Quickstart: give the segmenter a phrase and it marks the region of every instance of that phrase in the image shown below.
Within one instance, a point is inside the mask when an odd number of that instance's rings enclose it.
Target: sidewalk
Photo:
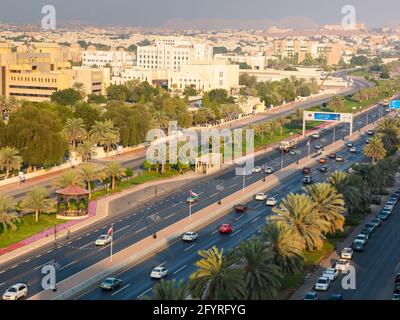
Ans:
[[[292,164],[275,174],[268,177],[267,183],[260,180],[248,186],[243,190],[238,191],[222,199],[222,205],[213,204],[193,214],[192,217],[181,220],[158,232],[158,239],[148,237],[115,254],[112,262],[107,258],[62,281],[57,286],[58,290],[56,293],[49,290],[44,291],[32,297],[33,300],[66,299],[71,299],[79,293],[95,285],[106,277],[125,269],[130,268],[138,264],[147,258],[168,247],[171,243],[180,239],[183,230],[189,230],[196,231],[209,224],[230,212],[234,203],[245,202],[252,198],[255,193],[267,191],[275,187],[282,180],[297,172],[301,166],[310,165],[314,164],[316,160],[313,158],[301,160],[299,164]],[[342,139],[327,147],[326,146],[324,153],[334,152],[342,148],[344,143]],[[353,141],[359,139],[359,134],[355,134],[348,140]],[[374,126],[372,124],[362,130],[361,134]]]

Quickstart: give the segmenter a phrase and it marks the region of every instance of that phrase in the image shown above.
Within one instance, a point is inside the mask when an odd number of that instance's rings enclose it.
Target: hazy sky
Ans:
[[[230,27],[234,26],[243,27],[267,27],[274,24],[284,27],[308,26],[337,23],[342,20],[341,7],[349,3],[356,8],[357,21],[361,21],[372,27],[388,25],[400,25],[400,0],[274,0],[43,0],[0,0],[0,22],[37,22],[41,20],[41,9],[43,5],[54,5],[57,11],[57,19],[64,21],[80,21],[92,24],[110,24],[127,26],[160,27],[164,26],[177,27]]]

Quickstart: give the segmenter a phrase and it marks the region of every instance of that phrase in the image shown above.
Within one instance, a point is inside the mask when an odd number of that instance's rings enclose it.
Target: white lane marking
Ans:
[[[174,275],[178,273],[187,267],[187,265],[184,265],[184,266],[178,269],[174,272],[173,273]]]
[[[212,232],[211,235],[217,234],[216,233],[220,230],[216,230]]]
[[[115,233],[117,233],[126,229],[130,227],[130,225],[128,225],[120,229],[115,231]]]
[[[232,179],[236,179],[241,177],[240,176],[236,176]]]
[[[238,185],[236,184],[234,184],[229,187],[231,188],[233,188]]]
[[[199,192],[198,195],[204,194],[205,192],[204,190],[203,192]]]
[[[290,185],[287,189],[290,189],[294,187],[294,185]]]
[[[153,288],[149,288],[149,289],[145,291],[136,297],[136,299],[139,299],[147,293],[151,291],[152,289]]]
[[[18,264],[15,265],[9,268],[12,269],[18,267]]]
[[[0,274],[4,273],[5,271],[6,273],[6,270],[2,270],[1,272],[0,270]]]
[[[54,250],[51,249],[46,252],[49,253],[50,253]]]
[[[31,261],[31,259],[28,259],[23,262],[26,263],[27,263]]]
[[[0,283],[0,286],[2,286],[6,283],[4,282],[2,283]]]
[[[166,264],[167,262],[166,261],[158,265],[160,267]]]
[[[196,244],[194,244],[190,246],[183,251],[185,252],[196,246]]]
[[[279,196],[279,193],[275,195],[272,197],[277,198]]]
[[[173,216],[177,214],[177,212],[174,213],[164,218],[164,220],[166,220]]]
[[[117,294],[123,290],[130,286],[130,284],[127,284],[127,285],[116,291],[117,292],[112,293],[112,297],[113,296]]]
[[[75,240],[81,240],[83,238],[81,237],[80,237]]]
[[[35,257],[38,258],[39,258],[43,255],[40,254]]]
[[[254,208],[257,209],[258,208],[262,205],[264,204],[262,203],[258,205]]]
[[[60,271],[74,264],[80,260],[76,260],[58,269]]]
[[[91,233],[88,233],[85,235],[86,237],[91,235]]]
[[[172,207],[176,207],[179,203],[174,203],[176,204],[172,205]]]
[[[241,215],[235,218],[236,221],[240,220],[243,216],[244,215]]]
[[[54,260],[50,260],[52,261],[49,261],[45,263],[34,268],[34,270],[36,270],[46,265],[54,262]]]
[[[142,228],[136,231],[135,234],[145,230],[149,227],[145,227],[143,228]]]
[[[82,249],[92,244],[93,244],[93,242],[89,242],[89,243],[79,248]]]
[[[252,219],[252,223],[253,223],[259,220],[261,217],[260,216],[258,217],[253,220]]]
[[[230,235],[230,237],[232,237],[241,231],[241,229],[238,229],[237,231]]]
[[[217,196],[219,193],[218,192],[210,196],[210,198]]]
[[[96,229],[95,232],[96,233],[101,229]]]

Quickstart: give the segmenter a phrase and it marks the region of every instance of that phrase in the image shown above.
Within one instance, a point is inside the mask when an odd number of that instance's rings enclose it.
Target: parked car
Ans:
[[[182,240],[185,241],[191,242],[192,241],[196,240],[198,237],[198,233],[189,231],[190,232],[185,232],[182,237]]]
[[[104,290],[111,290],[111,291],[115,289],[121,285],[122,284],[122,280],[112,277],[108,277],[110,278],[107,278],[101,283],[100,288],[102,288]]]
[[[371,232],[369,233],[373,233],[375,231],[376,225],[370,222],[365,225],[365,229],[367,229]]]
[[[151,273],[151,278],[154,279],[161,279],[167,276],[168,272],[168,269],[164,267],[160,266],[159,266],[155,268],[154,268]]]
[[[387,220],[390,214],[390,211],[386,210],[382,210],[379,214],[379,218],[381,221],[386,220]]]
[[[400,284],[400,273],[397,273],[395,277],[395,282],[396,286],[398,284]]]
[[[234,207],[235,211],[238,212],[243,213],[247,211],[248,210],[248,206],[245,204],[236,204]]]
[[[335,269],[339,271],[345,271],[349,268],[350,264],[348,260],[346,259],[341,259],[337,261],[335,265]]]
[[[354,239],[357,240],[362,241],[364,245],[368,242],[368,237],[364,234],[360,234]]]
[[[379,218],[375,218],[373,219],[372,219],[370,223],[374,225],[375,227],[376,228],[380,226],[381,222]]]
[[[322,173],[327,173],[328,171],[328,166],[324,165],[326,166],[323,166],[318,170]]]
[[[228,224],[222,224],[219,229],[220,233],[224,233],[223,234],[227,233],[231,233],[233,230],[233,229],[232,225]]]
[[[317,292],[308,292],[305,296],[303,300],[318,300],[318,296]]]
[[[332,294],[329,298],[328,300],[343,300],[343,298],[341,294]]]
[[[98,246],[104,246],[111,243],[112,239],[111,236],[107,235],[102,235],[95,241],[95,245]]]
[[[324,277],[320,277],[317,281],[315,285],[315,290],[327,291],[328,290],[330,285],[330,281],[329,279]]]
[[[371,233],[370,229],[366,228],[363,228],[360,233],[360,235],[365,235],[366,239],[369,240]]]
[[[18,299],[26,297],[28,294],[28,288],[27,284],[23,283],[18,283],[8,288],[5,292],[2,297],[3,300],[18,300]]]
[[[252,170],[253,173],[258,173],[262,171],[262,168],[259,166],[255,166]]]
[[[267,198],[267,194],[265,193],[257,193],[255,197],[255,200],[260,201],[265,201]]]
[[[334,268],[329,268],[325,269],[322,275],[322,277],[328,278],[331,282],[335,280],[337,278],[339,271]]]
[[[348,260],[352,259],[353,251],[353,249],[351,248],[345,247],[347,248],[343,248],[341,252],[341,259],[350,259]]]
[[[364,241],[358,240],[354,240],[353,244],[352,245],[353,250],[355,251],[362,252],[364,249]]]
[[[267,199],[266,204],[268,206],[276,206],[277,204],[277,199],[273,197],[271,197]]]

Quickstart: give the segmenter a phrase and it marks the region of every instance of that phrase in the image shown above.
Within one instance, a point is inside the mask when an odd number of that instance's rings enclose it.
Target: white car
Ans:
[[[334,268],[329,268],[325,269],[322,275],[322,277],[327,278],[331,281],[333,281],[337,278],[339,271]]]
[[[277,204],[277,199],[273,197],[269,198],[268,198],[266,202],[266,205],[269,206],[276,206]]]
[[[352,146],[353,148],[353,144],[354,143],[351,142],[347,143],[347,147],[351,148]]]
[[[386,204],[383,208],[382,210],[387,210],[391,212],[393,211],[394,207],[394,205]]]
[[[267,198],[267,194],[265,193],[257,193],[255,197],[255,200],[261,201],[265,201]]]
[[[111,236],[107,235],[102,235],[95,241],[95,245],[98,246],[104,246],[111,243]]]
[[[161,279],[167,276],[168,272],[168,270],[164,267],[159,267],[161,266],[154,268],[151,273],[151,278],[154,279]]]
[[[272,167],[265,167],[264,170],[264,172],[268,174],[272,174],[274,170],[273,169]]]
[[[350,259],[348,260],[352,259],[353,251],[353,249],[351,248],[345,247],[347,248],[344,248],[341,252],[341,259]]]
[[[262,171],[262,168],[259,166],[255,166],[252,170],[253,173],[258,173]]]
[[[290,156],[291,155],[296,155],[296,150],[292,149],[289,151]]]
[[[319,133],[314,133],[313,135],[312,133],[312,137],[317,139],[318,138],[320,137]]]
[[[315,290],[327,291],[330,285],[330,280],[328,278],[324,277],[320,277],[317,281],[315,285]]]
[[[193,241],[197,239],[198,237],[198,233],[194,232],[188,232],[184,233],[182,238],[184,242],[185,241]]]
[[[364,234],[360,234],[354,239],[361,242],[365,245],[367,243],[368,239],[366,235]]]
[[[356,153],[357,152],[357,148],[355,147],[351,147],[350,150],[351,153]]]
[[[21,298],[26,297],[28,293],[28,289],[26,284],[22,283],[18,283],[8,288],[1,298],[4,300],[17,300]]]
[[[337,261],[335,265],[335,269],[339,271],[345,271],[349,268],[350,264],[348,260],[344,259],[341,259]]]

